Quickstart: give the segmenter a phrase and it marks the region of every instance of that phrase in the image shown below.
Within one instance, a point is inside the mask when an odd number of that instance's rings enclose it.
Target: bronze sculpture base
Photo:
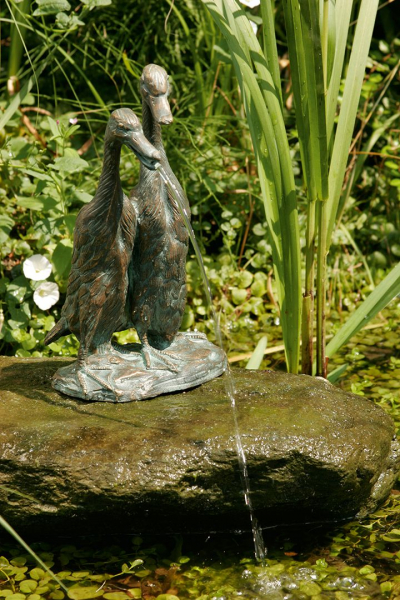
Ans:
[[[140,344],[131,344],[116,347],[107,354],[96,354],[89,356],[86,362],[84,378],[78,376],[78,361],[59,369],[53,377],[52,385],[54,389],[66,395],[89,401],[111,402],[117,403],[141,400],[172,392],[185,390],[209,381],[222,374],[227,366],[227,360],[224,352],[209,341],[203,334],[179,333],[167,350],[168,361],[176,366],[176,371],[170,371],[162,361],[157,359],[150,369],[146,367]],[[82,385],[82,378],[85,382],[86,391]]]

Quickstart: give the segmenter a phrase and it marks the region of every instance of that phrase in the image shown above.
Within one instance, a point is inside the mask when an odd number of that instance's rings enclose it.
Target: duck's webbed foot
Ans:
[[[107,358],[108,363],[115,364],[119,364],[123,361],[117,350],[111,342],[107,342],[102,344],[97,347],[96,351],[96,355],[100,357],[103,356]],[[91,366],[91,368],[95,370],[99,370],[106,369],[106,367],[102,365],[98,367]]]
[[[196,331],[188,331],[186,332],[178,332],[175,337],[181,337],[196,340],[207,340],[207,336],[205,333]]]
[[[85,361],[86,360],[79,359],[76,371],[76,375],[80,384],[86,400],[91,401],[97,401],[118,402],[119,393],[111,386],[109,382],[98,376],[95,370],[103,370],[105,369],[100,367],[88,366]],[[93,389],[93,381],[97,382],[101,387],[101,389]]]
[[[169,370],[172,372],[179,372],[179,366],[172,361],[181,362],[182,359],[176,355],[165,350],[159,350],[150,345],[146,335],[141,336],[142,347],[141,352],[143,356],[146,368],[150,370]],[[153,364],[156,359],[158,364]],[[162,366],[158,365],[161,361]]]

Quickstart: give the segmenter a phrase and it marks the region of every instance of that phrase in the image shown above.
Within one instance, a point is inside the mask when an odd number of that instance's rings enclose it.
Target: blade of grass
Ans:
[[[363,264],[369,280],[370,285],[374,288],[375,286],[373,278],[369,267],[365,257],[357,245],[354,239],[347,228],[346,228],[344,224],[340,224],[340,228],[351,245],[359,258]]]
[[[327,378],[329,382],[333,384],[337,382],[341,376],[346,370],[349,365],[350,364],[346,363],[342,365],[341,365],[328,374]]]
[[[18,109],[21,103],[31,90],[33,86],[34,82],[34,78],[30,77],[26,83],[23,86],[19,92],[13,96],[6,109],[2,115],[0,119],[0,129],[5,127],[10,120]]]
[[[249,352],[247,353],[243,353],[239,355],[229,356],[228,361],[230,364],[250,359],[253,353]],[[284,344],[279,345],[267,348],[264,352],[264,356],[276,353],[284,352]],[[365,327],[365,330],[372,330],[383,327],[388,323],[385,322],[383,323],[379,323],[370,325]],[[331,339],[335,336],[331,335],[327,335],[327,339]]]
[[[353,132],[370,44],[378,6],[379,0],[362,0],[348,69],[336,134],[334,142],[329,174],[329,190],[328,211],[329,217],[327,227],[327,247],[329,247],[333,230],[335,225],[338,208],[348,156],[348,152]]]
[[[73,65],[76,70],[88,86],[97,102],[101,106],[105,109],[107,115],[109,115],[110,111],[97,90],[93,84],[90,79],[82,70],[70,54],[64,50],[65,49],[60,46],[59,45],[58,50],[63,57],[72,65]]]
[[[360,153],[357,158],[354,168],[354,183],[358,180],[362,172],[364,164],[369,154],[376,143],[380,138],[400,116],[400,113],[397,113],[388,118],[381,126],[375,129],[367,141],[363,146]]]
[[[400,262],[383,280],[368,297],[350,317],[335,335],[328,345],[326,351],[327,356],[331,357],[359,331],[397,296],[400,292]]]
[[[264,355],[267,345],[267,336],[263,336],[259,341],[252,355],[245,368],[250,370],[255,368],[255,370],[259,369],[264,357]]]
[[[0,515],[0,525],[22,546],[42,568],[61,588],[68,596],[68,590],[58,577],[51,571],[43,561],[32,549],[19,535],[11,525]]]
[[[336,0],[335,14],[336,26],[336,33],[335,50],[331,75],[328,88],[326,105],[327,119],[327,127],[328,147],[331,148],[331,144],[335,117],[341,79],[342,74],[348,34],[351,15],[352,10],[353,0]]]
[[[0,485],[0,490],[2,490],[8,493],[17,495],[23,498],[27,499],[31,501],[39,504],[39,501],[35,498],[31,496],[22,493],[17,490],[8,487],[3,485]]]
[[[174,0],[167,0],[167,1],[179,20],[186,35],[188,40],[195,72],[198,97],[200,101],[199,113],[203,115],[206,105],[206,100],[203,82],[203,74],[196,47],[193,41],[193,32],[191,32],[182,14],[176,6]]]
[[[274,84],[276,90],[279,96],[280,103],[283,111],[283,106],[280,74],[275,31],[275,25],[273,0],[261,0],[261,13],[263,24],[262,28],[263,38],[263,47],[264,53]]]

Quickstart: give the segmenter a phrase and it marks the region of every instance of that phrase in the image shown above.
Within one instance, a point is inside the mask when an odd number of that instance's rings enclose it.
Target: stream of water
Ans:
[[[266,554],[263,538],[262,531],[255,516],[251,498],[250,482],[248,473],[247,462],[239,430],[235,392],[234,379],[228,363],[227,370],[223,376],[226,393],[231,405],[234,423],[235,439],[238,461],[245,502],[249,511],[251,525],[255,552],[255,556],[258,561],[264,562]],[[181,192],[174,182],[175,177],[172,172],[168,174],[164,167],[160,166],[158,170],[164,182],[168,188],[178,207],[187,229],[198,261],[204,285],[207,300],[214,326],[216,341],[220,348],[224,350],[222,335],[218,317],[213,304],[211,290],[201,253],[191,223],[189,215],[186,208],[186,199],[181,197]]]

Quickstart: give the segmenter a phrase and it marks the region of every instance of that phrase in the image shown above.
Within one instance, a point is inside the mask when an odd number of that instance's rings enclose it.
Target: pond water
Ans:
[[[74,600],[101,598],[108,600],[126,600],[133,598],[168,600],[184,599],[203,600],[244,598],[280,600],[361,599],[377,598],[400,599],[400,485],[380,509],[362,522],[357,521],[325,527],[313,526],[296,529],[264,530],[264,539],[269,552],[264,565],[255,562],[251,531],[234,534],[168,538],[128,536],[112,539],[101,536],[101,531],[93,532],[97,536],[75,539],[27,540],[70,590],[69,595]],[[375,324],[381,325],[362,332],[335,359],[333,367],[348,363],[346,373],[338,384],[348,390],[368,396],[390,413],[400,429],[400,333],[398,329],[400,305],[395,303]],[[0,533],[0,598],[11,600],[62,600],[64,593],[6,533]],[[268,364],[280,368],[281,353],[268,357]]]

